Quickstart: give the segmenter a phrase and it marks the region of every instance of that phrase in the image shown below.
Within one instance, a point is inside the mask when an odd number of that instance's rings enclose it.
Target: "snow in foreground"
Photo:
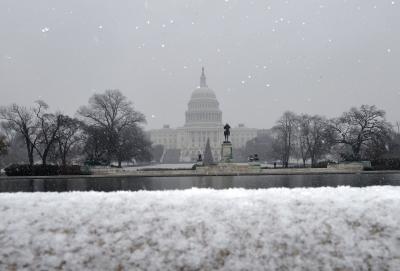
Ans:
[[[227,270],[300,270],[400,270],[400,187],[381,187],[357,188],[341,187],[339,188],[247,190],[238,189],[217,191],[196,189],[184,191],[99,193],[94,192],[14,194],[0,194],[0,270],[192,270],[222,269]]]

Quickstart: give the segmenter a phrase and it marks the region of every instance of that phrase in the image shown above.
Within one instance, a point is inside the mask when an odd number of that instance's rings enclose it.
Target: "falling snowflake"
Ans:
[[[99,24],[98,29],[103,29],[103,27],[104,26],[100,25]]]
[[[45,27],[41,29],[41,32],[44,33],[48,32],[50,29],[47,27]]]

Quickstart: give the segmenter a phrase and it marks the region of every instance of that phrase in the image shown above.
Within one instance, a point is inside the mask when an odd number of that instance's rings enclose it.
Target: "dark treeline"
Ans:
[[[140,125],[146,122],[144,115],[134,109],[132,103],[118,90],[108,90],[101,94],[94,94],[89,100],[88,104],[80,108],[75,117],[68,116],[58,112],[50,112],[47,104],[42,101],[36,101],[32,107],[26,107],[15,104],[0,107],[1,132],[0,137],[0,154],[3,154],[3,164],[18,163],[27,163],[31,166],[40,161],[41,165],[54,164],[65,166],[74,162],[95,165],[109,165],[116,161],[119,167],[125,161],[151,161],[151,144]]]
[[[359,161],[363,160],[376,161],[380,159],[400,159],[400,145],[399,122],[394,126],[385,120],[385,111],[379,109],[374,106],[363,105],[359,108],[351,108],[348,112],[344,112],[340,117],[329,119],[323,116],[317,115],[298,114],[288,111],[283,114],[272,129],[267,132],[248,142],[245,148],[239,151],[238,155],[244,157],[245,155],[257,153],[262,160],[279,160],[284,167],[288,167],[291,160],[301,160],[304,167],[308,163],[315,167],[322,161]]]

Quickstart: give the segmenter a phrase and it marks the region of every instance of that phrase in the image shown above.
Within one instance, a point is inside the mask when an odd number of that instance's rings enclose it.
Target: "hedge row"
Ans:
[[[400,158],[387,158],[383,159],[380,159],[372,161],[371,162],[372,168],[375,170],[400,170]]]
[[[31,166],[26,164],[14,164],[4,169],[7,176],[45,176],[68,175],[87,175],[87,172],[82,171],[81,167],[78,165],[58,166],[60,165],[35,165]]]

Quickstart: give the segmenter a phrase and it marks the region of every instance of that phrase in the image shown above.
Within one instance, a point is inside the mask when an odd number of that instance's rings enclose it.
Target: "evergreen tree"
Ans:
[[[210,165],[212,165],[214,162],[211,150],[209,138],[207,140],[205,149],[204,154],[203,164],[207,166]]]

